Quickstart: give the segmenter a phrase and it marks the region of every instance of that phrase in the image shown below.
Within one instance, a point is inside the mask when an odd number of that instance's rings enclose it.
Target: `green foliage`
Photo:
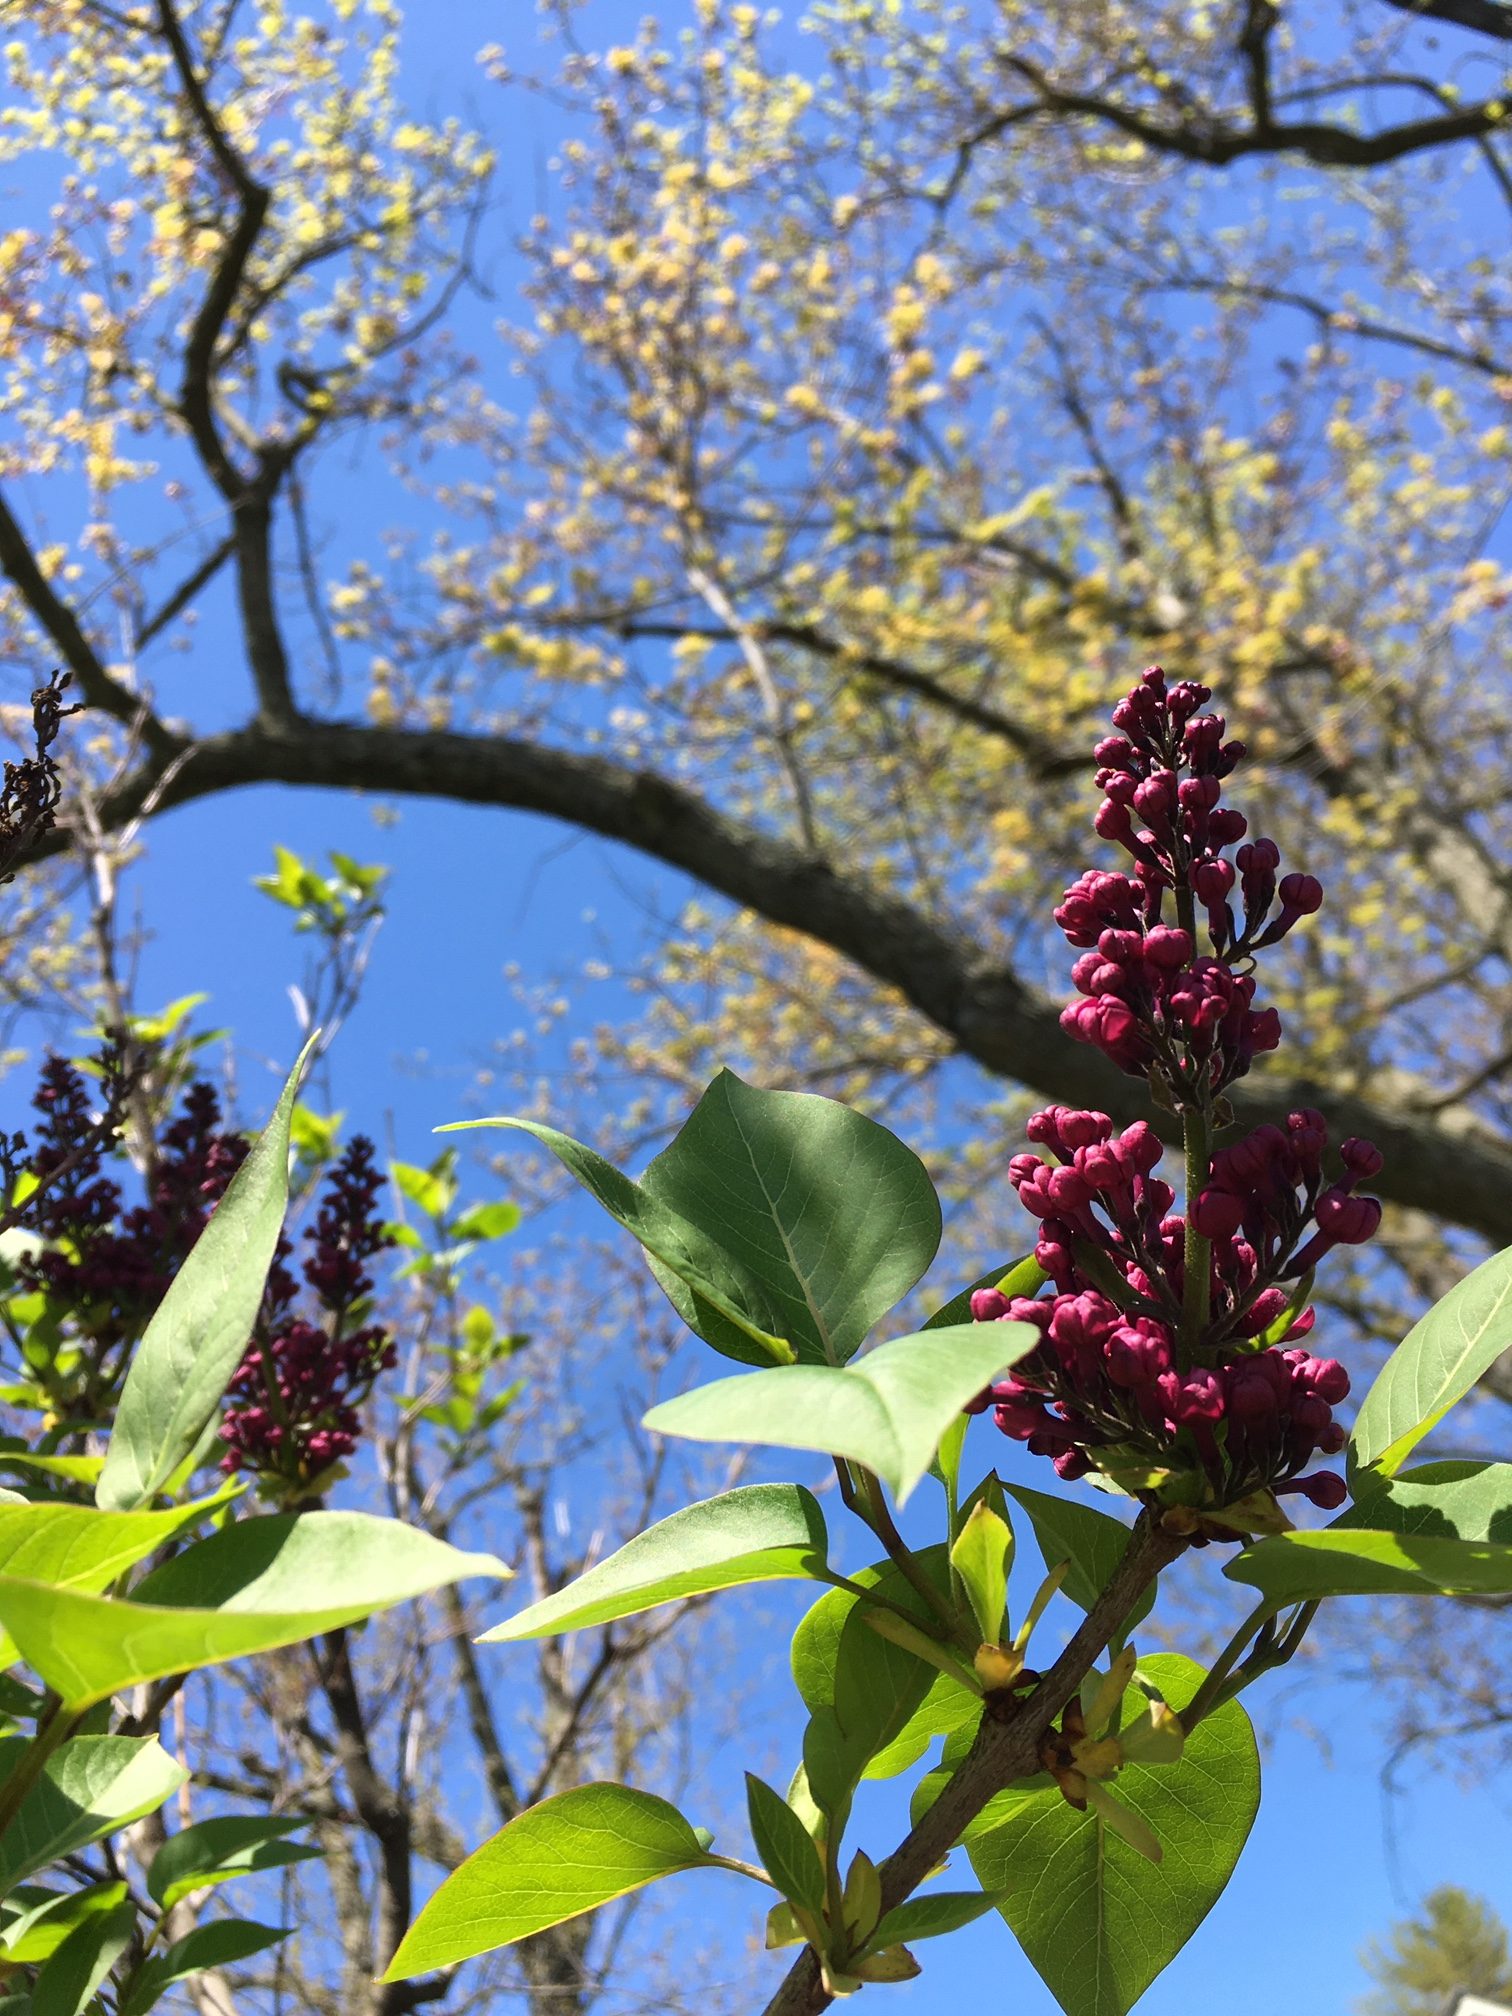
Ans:
[[[439,1886],[406,1935],[383,1979],[399,1981],[520,1940],[533,1932],[584,1913],[668,1875],[691,1869],[721,1866],[680,1813],[665,1800],[621,1785],[597,1784],[561,1793],[526,1811],[478,1849]]]
[[[263,1286],[287,1208],[289,1136],[294,1099],[309,1051],[308,1044],[285,1084],[267,1128],[254,1145],[151,1320],[134,1357],[120,1399],[95,1498],[103,1510],[128,1511],[149,1504],[199,1442],[244,1354],[262,1296]]]
[[[1417,1916],[1397,1921],[1384,1944],[1372,1941],[1361,1954],[1361,1965],[1378,1986],[1358,2002],[1359,2016],[1441,2016],[1456,1993],[1469,1993],[1500,2003],[1512,1997],[1512,1964],[1506,1925],[1485,1900],[1457,1887],[1445,1885],[1428,1892]]]
[[[1361,1407],[1350,1440],[1351,1472],[1375,1470],[1387,1476],[1395,1473],[1417,1445],[1471,1389],[1512,1342],[1512,1251],[1511,1247],[1480,1264],[1414,1325],[1386,1362]]]
[[[825,1579],[828,1538],[821,1508],[808,1490],[792,1485],[753,1485],[682,1510],[650,1528],[560,1592],[543,1599],[482,1635],[485,1643],[554,1635],[637,1614],[680,1598],[768,1579]]]
[[[1003,1824],[971,1833],[966,1843],[972,1866],[985,1891],[1003,1893],[999,1908],[1067,2016],[1122,2016],[1184,1945],[1223,1891],[1250,1831],[1259,1802],[1259,1758],[1249,1721],[1239,1704],[1230,1703],[1205,1720],[1189,1739],[1179,1764],[1157,1768],[1128,1764],[1117,1775],[1117,1799],[1141,1818],[1164,1852],[1156,1864],[1120,1838],[1095,1811],[1077,1813],[1054,1788],[1025,1799]],[[1143,1668],[1175,1702],[1191,1698],[1201,1677],[1201,1668],[1175,1654],[1145,1660]],[[1146,1706],[1138,1689],[1129,1690],[1125,1713]]]
[[[658,1278],[691,1328],[726,1355],[759,1365],[782,1359],[835,1367],[852,1356],[873,1326],[919,1280],[939,1245],[939,1204],[922,1163],[884,1128],[830,1100],[751,1087],[726,1070],[719,1074],[673,1142],[634,1184],[582,1145],[535,1123],[505,1119],[465,1124],[520,1126],[547,1144],[569,1170],[648,1251]]]
[[[193,1824],[170,1836],[154,1856],[147,1874],[147,1893],[162,1910],[168,1910],[190,1892],[220,1885],[241,1875],[283,1866],[318,1855],[319,1850],[287,1838],[302,1827],[302,1821],[264,1814],[220,1816]]]
[[[900,1338],[876,1348],[853,1367],[804,1365],[770,1369],[719,1381],[657,1405],[643,1419],[656,1432],[694,1439],[816,1450],[845,1457],[869,1468],[889,1486],[901,1505],[926,1473],[944,1436],[964,1407],[992,1378],[1036,1346],[1039,1334],[1030,1325],[963,1325]]]
[[[1512,1591],[1512,1545],[1352,1528],[1323,1531],[1296,1531],[1264,1538],[1235,1557],[1224,1570],[1228,1578],[1254,1586],[1276,1609],[1290,1603],[1350,1595],[1505,1594]]]
[[[1026,1487],[1005,1484],[1004,1491],[1028,1514],[1047,1570],[1066,1565],[1060,1586],[1069,1599],[1089,1611],[1112,1577],[1128,1546],[1129,1530],[1122,1522],[1078,1499],[1042,1493]],[[1146,1615],[1154,1600],[1153,1588],[1141,1597],[1123,1626],[1126,1634]]]

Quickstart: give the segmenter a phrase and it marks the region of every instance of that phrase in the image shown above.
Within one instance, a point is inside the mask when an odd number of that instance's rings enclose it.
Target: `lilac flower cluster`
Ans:
[[[1325,1172],[1329,1132],[1321,1113],[1303,1108],[1212,1154],[1211,1131],[1229,1118],[1221,1092],[1281,1036],[1276,1010],[1256,1007],[1252,955],[1275,944],[1323,899],[1314,877],[1278,874],[1280,854],[1270,840],[1243,840],[1245,818],[1220,804],[1222,782],[1245,754],[1218,716],[1201,713],[1210,691],[1187,681],[1172,686],[1152,667],[1113,714],[1121,735],[1097,744],[1098,831],[1134,856],[1133,874],[1083,874],[1054,915],[1080,957],[1072,972],[1081,997],[1061,1017],[1071,1036],[1095,1044],[1182,1115],[1188,1148],[1188,1210],[1175,1212],[1175,1190],[1157,1174],[1163,1144],[1144,1121],[1118,1131],[1107,1114],[1053,1106],[1031,1117],[1028,1138],[1045,1152],[1016,1155],[1008,1172],[1021,1202],[1040,1223],[1035,1255],[1052,1292],[1031,1298],[982,1289],[972,1299],[974,1319],[1030,1322],[1042,1342],[974,1406],[1071,1480],[1099,1468],[1157,1504],[1219,1509],[1261,1492],[1298,1492],[1325,1509],[1343,1502],[1344,1482],[1330,1471],[1302,1474],[1313,1457],[1337,1454],[1346,1437],[1332,1410],[1350,1391],[1346,1369],[1302,1346],[1315,1321],[1307,1300],[1314,1267],[1333,1247],[1367,1242],[1381,1222],[1380,1202],[1357,1193],[1383,1166],[1378,1149],[1356,1138],[1341,1143],[1332,1179]],[[1197,950],[1197,911],[1202,910],[1210,952]]]
[[[331,1175],[318,1215],[304,1235],[312,1249],[300,1270],[323,1315],[319,1323],[294,1313],[298,1284],[288,1264],[293,1248],[282,1236],[269,1277],[258,1331],[231,1384],[220,1434],[227,1447],[220,1467],[227,1472],[248,1470],[301,1491],[354,1451],[361,1431],[360,1409],[377,1377],[396,1363],[396,1349],[385,1327],[361,1320],[374,1284],[369,1262],[392,1243],[376,1210],[382,1180],[370,1141],[356,1136]]]
[[[42,1185],[28,1223],[47,1243],[20,1263],[17,1270],[25,1286],[45,1293],[65,1311],[81,1332],[103,1347],[134,1338],[169,1285],[246,1154],[246,1142],[221,1131],[220,1104],[212,1087],[202,1081],[189,1088],[181,1113],[162,1133],[148,1177],[146,1202],[125,1210],[120,1184],[102,1172],[105,1142],[93,1119],[89,1089],[81,1072],[65,1059],[49,1057],[32,1103],[42,1116],[29,1166]]]

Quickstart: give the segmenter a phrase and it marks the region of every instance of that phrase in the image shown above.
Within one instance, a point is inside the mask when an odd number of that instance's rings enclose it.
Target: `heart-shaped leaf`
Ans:
[[[999,1373],[1040,1344],[1040,1332],[1027,1324],[968,1324],[915,1334],[886,1343],[851,1367],[804,1365],[776,1368],[720,1381],[656,1406],[644,1418],[644,1425],[658,1432],[694,1439],[816,1450],[852,1458],[886,1481],[901,1506],[926,1472],[945,1433],[966,1404]]]
[[[1127,1765],[1118,1774],[1113,1793],[1152,1832],[1164,1852],[1160,1864],[1149,1863],[1091,1811],[1077,1813],[1055,1788],[1024,1800],[1002,1825],[968,1835],[968,1855],[984,1890],[1003,1893],[999,1908],[1066,2016],[1122,2016],[1191,1937],[1226,1885],[1253,1823],[1259,1800],[1259,1761],[1254,1736],[1242,1706],[1231,1701],[1198,1724],[1177,1764],[1155,1768]],[[1189,1702],[1201,1680],[1201,1668],[1178,1655],[1158,1655],[1142,1665],[1172,1704]],[[1126,1718],[1148,1705],[1136,1688],[1126,1699]]]
[[[503,1120],[465,1124],[519,1126],[536,1135],[647,1249],[660,1281],[689,1325],[725,1354],[760,1365],[789,1359],[833,1366],[851,1357],[871,1328],[919,1281],[938,1247],[941,1223],[938,1199],[919,1159],[884,1128],[839,1103],[811,1095],[758,1089],[722,1070],[682,1129],[636,1184],[566,1137],[531,1122]]]

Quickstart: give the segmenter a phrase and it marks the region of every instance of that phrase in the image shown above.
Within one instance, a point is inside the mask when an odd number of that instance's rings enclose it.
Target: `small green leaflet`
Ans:
[[[820,1578],[826,1573],[827,1534],[822,1511],[810,1491],[791,1484],[746,1486],[670,1515],[564,1588],[483,1634],[482,1642],[508,1641],[563,1633],[635,1614],[683,1597],[762,1580]]]
[[[1413,1449],[1484,1374],[1512,1342],[1512,1251],[1511,1247],[1485,1260],[1420,1319],[1389,1357],[1361,1407],[1350,1438],[1350,1473],[1371,1469],[1389,1476],[1397,1471]]]
[[[1179,1764],[1157,1768],[1127,1765],[1111,1790],[1152,1829],[1165,1854],[1153,1865],[1106,1828],[1093,1811],[1077,1814],[1054,1788],[1024,1800],[1000,1826],[967,1835],[971,1864],[984,1889],[1003,1894],[999,1908],[1066,2016],[1123,2016],[1188,1940],[1226,1887],[1259,1807],[1259,1761],[1254,1735],[1237,1701],[1225,1704],[1194,1730]],[[1189,1702],[1202,1678],[1201,1668],[1178,1655],[1156,1655],[1141,1664],[1173,1705]],[[1146,1698],[1131,1688],[1124,1715],[1140,1712]]]
[[[315,1040],[312,1036],[292,1070],[265,1131],[258,1137],[151,1319],[134,1356],[123,1388],[95,1497],[101,1509],[127,1512],[148,1504],[198,1441],[246,1350],[287,1206],[290,1121],[300,1078]]]
[[[910,1335],[882,1345],[849,1368],[807,1365],[775,1368],[719,1381],[658,1405],[644,1417],[644,1425],[658,1432],[692,1439],[818,1450],[851,1458],[877,1473],[902,1505],[928,1469],[943,1436],[966,1404],[1001,1372],[1040,1343],[1039,1332],[1028,1324],[967,1324]]]
[[[747,1772],[746,1779],[749,1822],[760,1861],[785,1899],[817,1915],[823,1912],[825,1897],[825,1873],[822,1857],[806,1827],[786,1801],[760,1779]]]
[[[438,1888],[406,1934],[383,1980],[404,1980],[487,1952],[594,1909],[662,1877],[687,1869],[720,1866],[682,1815],[664,1799],[620,1785],[600,1783],[561,1793],[524,1812],[466,1859]]]

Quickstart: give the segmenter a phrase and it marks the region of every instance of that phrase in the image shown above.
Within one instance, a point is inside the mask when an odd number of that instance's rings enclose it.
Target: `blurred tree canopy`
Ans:
[[[1455,1993],[1469,1993],[1500,2001],[1512,1993],[1512,1966],[1506,1926],[1486,1901],[1454,1886],[1439,1886],[1425,1897],[1419,1915],[1395,1924],[1386,1947],[1372,1941],[1361,1961],[1378,1988],[1358,2004],[1363,2016],[1439,2016]]]

